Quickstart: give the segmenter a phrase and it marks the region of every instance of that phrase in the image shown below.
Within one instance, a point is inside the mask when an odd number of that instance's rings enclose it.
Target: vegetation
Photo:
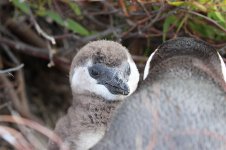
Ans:
[[[66,110],[70,102],[70,91],[67,76],[71,60],[80,47],[90,41],[100,39],[110,39],[120,42],[129,49],[140,70],[143,68],[147,58],[154,49],[165,40],[171,39],[180,36],[188,36],[201,39],[206,41],[216,48],[222,50],[221,53],[226,55],[226,0],[188,0],[184,1],[168,0],[164,1],[152,0],[108,0],[104,1],[60,0],[0,0],[0,7],[0,84],[0,110],[1,114],[9,114],[6,116],[0,115],[0,122],[14,122],[17,126],[0,125],[0,136],[9,141],[4,135],[9,134],[19,138],[15,138],[17,142],[10,144],[19,149],[29,149],[32,147],[39,149],[45,147],[47,139],[40,138],[40,136],[33,132],[36,143],[29,141],[28,131],[31,128],[50,137],[51,131],[42,126],[35,124],[38,122],[44,125],[52,128],[57,120]],[[19,115],[30,120],[19,120],[14,118]],[[51,139],[61,144],[60,140],[55,136]],[[25,129],[20,125],[25,125],[29,127]],[[63,98],[64,104],[61,103]],[[0,144],[4,146],[8,144]]]

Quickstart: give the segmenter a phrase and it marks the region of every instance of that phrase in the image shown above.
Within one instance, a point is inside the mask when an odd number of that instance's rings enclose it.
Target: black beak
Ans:
[[[103,83],[109,90],[112,94],[115,94],[128,95],[130,91],[129,92],[129,88],[126,82],[125,82],[121,79],[119,77],[116,73],[115,75],[111,77],[111,80],[105,81],[103,81]]]
[[[128,95],[130,92],[129,88],[127,84],[127,80],[123,78],[123,77],[120,72],[120,71],[114,68],[108,67],[101,64],[96,64],[89,68],[89,72],[91,76],[92,77],[98,81],[98,84],[101,84],[105,86],[112,94],[123,95]]]

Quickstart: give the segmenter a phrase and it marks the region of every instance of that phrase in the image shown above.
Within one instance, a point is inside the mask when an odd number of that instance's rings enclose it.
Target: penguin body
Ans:
[[[149,61],[151,63],[146,65],[149,69],[147,78],[141,83],[135,93],[122,104],[116,113],[109,130],[100,142],[91,149],[93,150],[144,150],[148,149],[161,150],[171,149],[180,150],[198,150],[203,149],[207,150],[218,149],[226,149],[226,86],[224,78],[224,65],[217,51],[204,42],[190,38],[179,38],[165,42],[159,46],[155,53]]]
[[[91,42],[86,45],[77,53],[72,62],[70,73],[70,81],[73,97],[72,106],[68,109],[68,113],[59,120],[56,125],[55,131],[69,146],[73,150],[87,150],[98,142],[103,136],[111,120],[111,118],[114,113],[116,108],[120,105],[122,101],[136,90],[139,79],[139,74],[137,68],[126,48],[115,42],[103,40]],[[51,142],[49,142],[48,150],[55,150],[59,148]]]

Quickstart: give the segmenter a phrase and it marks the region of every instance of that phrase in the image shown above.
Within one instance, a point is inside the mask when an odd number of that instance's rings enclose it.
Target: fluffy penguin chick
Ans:
[[[73,99],[72,106],[68,109],[68,113],[58,121],[55,128],[55,132],[66,142],[69,144],[70,149],[77,150],[87,150],[97,143],[103,136],[114,112],[117,107],[119,106],[123,99],[130,95],[136,90],[139,79],[139,73],[135,64],[127,50],[127,49],[118,43],[111,41],[101,40],[99,41],[90,42],[81,49],[74,58],[71,66],[70,75],[70,82],[73,95]],[[50,141],[48,149],[53,150],[60,149]]]
[[[217,51],[205,42],[191,38],[178,38],[166,42],[159,46],[157,50],[151,55],[146,67],[146,79],[140,85],[136,92],[125,101],[123,103],[117,111],[113,118],[108,131],[99,143],[92,148],[92,150],[171,150],[226,150],[226,96],[225,69],[225,65]]]

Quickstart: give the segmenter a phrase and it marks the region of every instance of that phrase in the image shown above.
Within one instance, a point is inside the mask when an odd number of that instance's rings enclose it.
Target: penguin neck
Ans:
[[[103,97],[96,95],[92,93],[87,93],[89,94],[74,94],[73,96],[73,100],[72,105],[75,106],[84,107],[82,106],[87,107],[85,106],[91,104],[98,105],[117,105],[122,102],[119,100],[110,100],[110,101],[103,98]]]
[[[109,123],[116,108],[117,109],[119,107],[122,102],[121,100],[109,101],[108,101],[101,97],[93,94],[86,94],[88,95],[81,94],[77,94],[73,96],[73,100],[72,104],[73,110],[74,110],[80,114],[82,114],[81,122],[83,125],[88,127],[93,126],[93,127],[100,126],[104,126],[104,127],[108,126]]]

